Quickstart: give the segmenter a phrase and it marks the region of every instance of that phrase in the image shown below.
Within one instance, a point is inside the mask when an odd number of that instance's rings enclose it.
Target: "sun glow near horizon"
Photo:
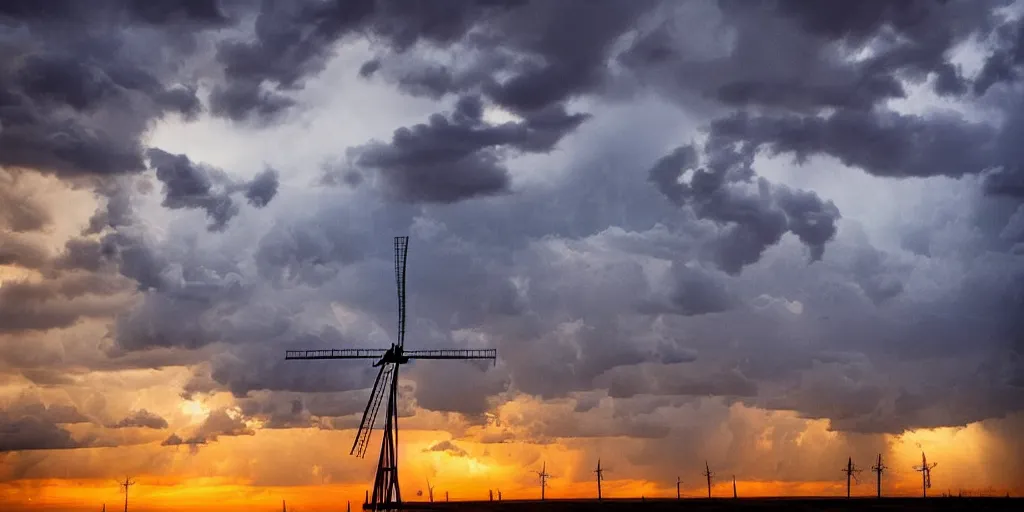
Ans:
[[[133,447],[142,458],[161,458],[172,472],[160,475],[142,473],[133,475],[138,483],[131,491],[132,509],[160,511],[182,507],[213,511],[212,501],[218,510],[250,510],[262,507],[277,507],[283,499],[300,511],[335,510],[340,503],[360,504],[371,485],[377,450],[370,450],[365,459],[355,459],[336,447],[352,438],[354,430],[293,429],[278,431],[258,430],[255,436],[225,437],[194,452],[150,445]],[[591,466],[597,463],[585,441],[568,444],[484,443],[455,438],[443,430],[401,430],[399,449],[401,483],[405,500],[427,500],[427,480],[434,486],[434,500],[443,500],[446,491],[452,501],[489,499],[489,491],[501,491],[504,499],[538,499],[539,481],[535,472],[543,462],[555,477],[549,480],[548,498],[591,498],[597,494]],[[984,471],[985,461],[994,461],[991,442],[982,424],[972,424],[962,428],[922,429],[886,438],[885,464],[890,468],[883,478],[883,493],[888,496],[920,496],[920,474],[910,468],[918,463],[922,448],[931,460],[941,462],[933,474],[932,494],[983,489],[995,494],[1024,492],[1021,484],[992,485],[996,475]],[[0,497],[20,510],[87,509],[85,503],[116,503],[120,496],[113,477],[105,479],[75,478],[54,480],[29,478],[0,485]],[[706,482],[699,471],[665,475],[655,480],[631,477],[642,467],[606,453],[604,466],[610,469],[603,484],[605,497],[675,497],[675,476],[681,476],[683,497],[706,497]],[[846,460],[835,460],[832,480],[785,481],[752,478],[737,471],[737,486],[740,497],[801,496],[837,496],[845,493],[845,482],[839,470]],[[853,493],[857,495],[874,495],[873,455],[861,454],[854,461],[863,471]],[[714,476],[712,494],[718,497],[732,497],[732,470],[709,460]],[[88,449],[90,464],[114,464],[118,456],[109,449]],[[819,420],[806,420],[806,431],[820,432]],[[264,473],[244,478],[215,475],[247,472]],[[601,439],[607,453],[615,440]],[[189,410],[200,410],[194,401]]]

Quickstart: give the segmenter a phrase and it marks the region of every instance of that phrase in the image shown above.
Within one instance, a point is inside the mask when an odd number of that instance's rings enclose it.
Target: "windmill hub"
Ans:
[[[392,344],[378,361],[371,366],[376,367],[386,364],[404,364],[409,362],[410,358],[404,355],[404,351],[403,347],[393,344]]]

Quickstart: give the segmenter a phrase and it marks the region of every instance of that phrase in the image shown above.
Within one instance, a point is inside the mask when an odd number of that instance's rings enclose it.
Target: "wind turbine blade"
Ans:
[[[393,368],[392,364],[381,365],[370,396],[363,414],[358,432],[353,444],[350,454],[362,458],[369,444],[370,435],[372,431],[376,416],[384,397],[388,391]]]
[[[395,237],[395,266],[396,282],[398,298],[398,347],[404,347],[405,324],[406,318],[406,265],[408,249],[408,236]]]

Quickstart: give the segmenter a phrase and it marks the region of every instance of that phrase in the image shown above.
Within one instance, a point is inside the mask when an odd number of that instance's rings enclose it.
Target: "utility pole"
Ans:
[[[872,471],[876,473],[876,497],[881,499],[881,486],[882,474],[887,468],[883,463],[882,459],[882,455],[879,453],[877,456],[876,464],[871,467]]]
[[[707,478],[708,493],[708,497],[711,498],[712,496],[712,480],[714,476],[714,473],[710,471],[708,464],[706,460],[706,471],[702,474]]]
[[[542,501],[546,499],[545,493],[547,484],[547,480],[551,475],[546,472],[546,461],[542,467],[542,471],[536,472],[540,478],[541,486],[541,499]]]
[[[128,508],[128,493],[130,486],[134,485],[136,482],[128,477],[126,477],[124,481],[119,484],[123,489],[125,495],[124,508],[124,512],[127,512]]]
[[[734,499],[738,498],[737,492],[736,479],[735,475],[733,475],[733,497]]]
[[[861,470],[857,468],[852,462],[852,457],[849,457],[847,466],[842,470],[847,476],[847,498],[851,498],[851,479],[857,481],[856,474],[860,472]]]
[[[930,477],[931,471],[938,463],[928,463],[924,452],[922,452],[922,464],[919,466],[914,466],[913,469],[922,473],[923,497],[927,498],[927,491],[931,486],[931,479]]]
[[[604,469],[602,469],[601,464],[600,457],[595,472],[597,476],[597,482],[598,500],[602,501],[603,498],[602,493],[602,482],[604,478]]]
[[[677,500],[681,499],[681,493],[680,489],[681,487],[681,480],[679,476],[677,476],[676,488],[677,492]]]

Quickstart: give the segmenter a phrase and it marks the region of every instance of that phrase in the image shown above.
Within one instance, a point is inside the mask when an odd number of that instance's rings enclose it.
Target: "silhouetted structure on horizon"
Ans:
[[[913,469],[922,473],[923,497],[927,497],[927,491],[931,486],[931,471],[938,463],[928,463],[924,452],[922,452],[922,464],[919,466],[914,466]]]
[[[847,466],[842,470],[846,475],[846,491],[847,489],[846,497],[849,498],[851,497],[851,480],[860,482],[857,479],[856,474],[862,472],[852,463],[852,457],[849,457]]]
[[[681,479],[678,475],[677,478],[676,486],[677,496],[677,500],[681,499],[681,489],[680,491],[681,483]]]
[[[733,497],[734,499],[738,498],[737,490],[736,479],[735,475],[732,476],[733,492]]]
[[[120,487],[122,488],[125,495],[124,504],[124,512],[127,512],[128,508],[128,500],[129,488],[136,483],[135,481],[130,479],[130,477],[126,477],[124,481],[119,483]]]
[[[380,367],[350,453],[363,458],[370,441],[370,437],[378,411],[386,395],[387,399],[384,430],[371,499],[362,508],[373,510],[387,510],[400,507],[402,501],[399,483],[397,450],[398,442],[398,378],[400,366],[414,359],[443,359],[465,360],[478,359],[496,361],[496,349],[453,349],[404,351],[406,315],[406,268],[408,249],[408,236],[394,237],[396,283],[398,299],[398,317],[397,340],[389,349],[334,349],[290,350],[285,353],[285,360],[356,359],[375,359],[374,367]]]
[[[712,481],[715,474],[711,472],[707,461],[706,460],[706,471],[702,474],[707,478],[708,493],[708,497],[711,498],[712,496]]]
[[[538,475],[540,479],[541,485],[541,499],[542,501],[546,499],[546,495],[547,479],[552,476],[546,472],[546,462],[544,462],[541,471],[535,471]]]
[[[428,494],[428,498],[429,502],[433,502],[433,491],[434,487],[431,484],[429,478],[426,479],[427,484]]]
[[[601,461],[599,457],[596,470],[593,472],[596,473],[597,482],[598,500],[602,501],[603,497],[602,494],[602,482],[604,479],[604,470],[601,466]]]
[[[883,463],[882,459],[882,455],[880,453],[877,455],[877,459],[875,465],[871,467],[871,470],[876,473],[876,497],[881,498],[881,487],[882,475],[885,470],[888,469]]]

